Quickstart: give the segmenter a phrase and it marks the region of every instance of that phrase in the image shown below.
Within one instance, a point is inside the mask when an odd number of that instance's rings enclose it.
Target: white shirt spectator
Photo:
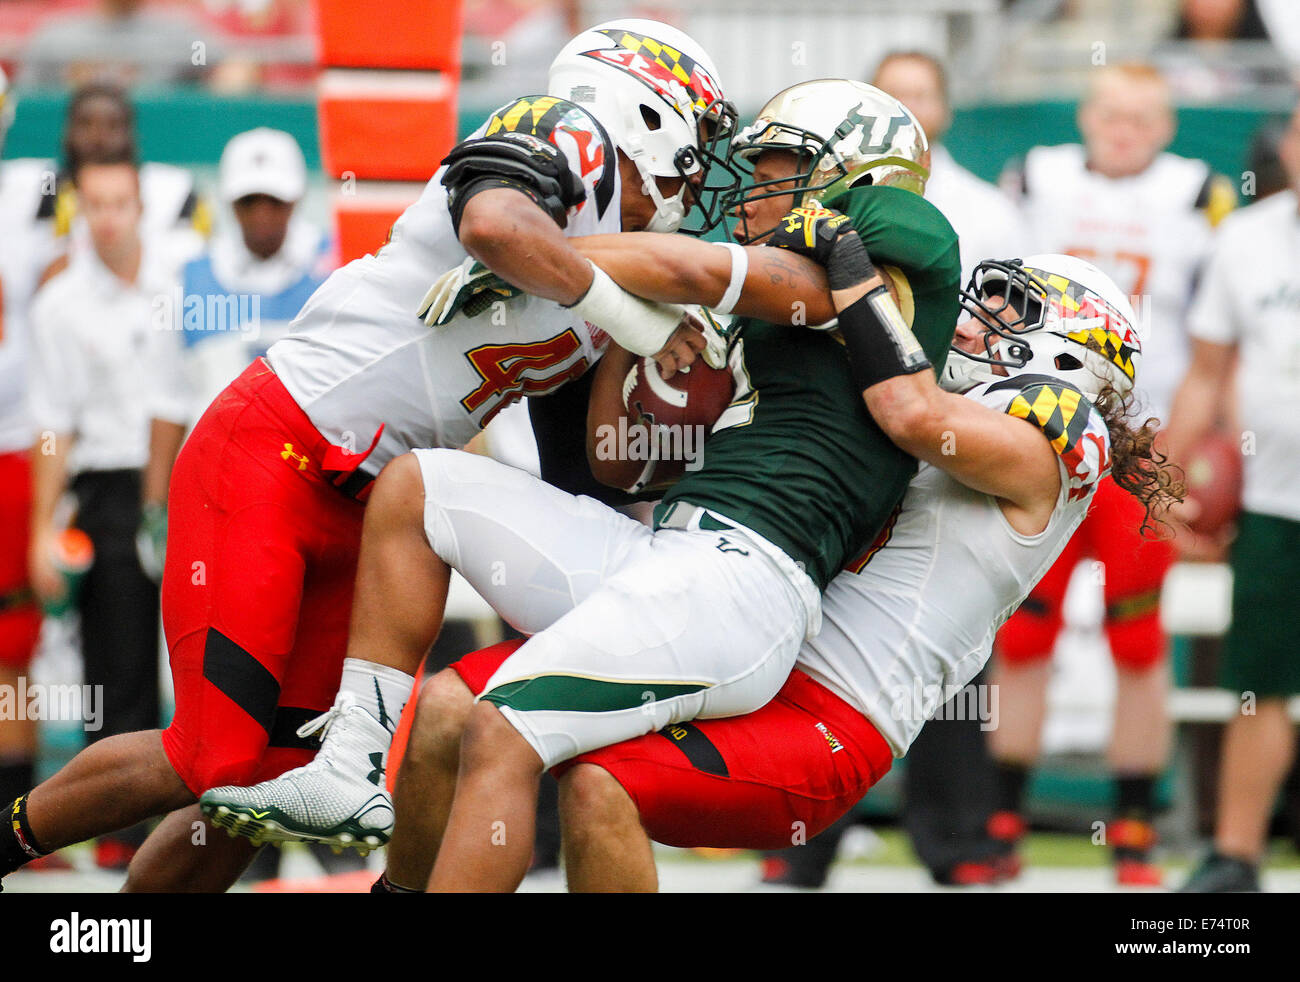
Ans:
[[[266,260],[250,252],[234,219],[213,238],[209,251],[185,264],[181,271],[182,297],[177,309],[184,329],[175,340],[184,347],[185,370],[192,398],[191,420],[196,420],[221,391],[257,358],[288,333],[289,327],[306,301],[337,265],[330,239],[315,225],[295,215],[290,221],[282,248]]]
[[[1192,337],[1222,345],[1237,345],[1239,357],[1236,388],[1241,423],[1245,427],[1243,505],[1246,511],[1300,521],[1300,200],[1292,190],[1276,194],[1226,218],[1220,226],[1216,244],[1188,319]]]
[[[943,213],[958,234],[964,286],[976,264],[987,259],[1021,258],[1034,253],[1028,225],[1016,206],[998,187],[981,179],[957,163],[944,145],[936,144],[931,147],[931,174],[926,186],[925,197]]]
[[[157,414],[154,394],[159,385],[170,384],[176,358],[166,352],[175,349],[175,337],[165,316],[177,280],[172,258],[147,241],[135,284],[125,283],[105,267],[93,250],[74,257],[68,268],[50,280],[37,295],[31,309],[32,346],[31,419],[37,442],[51,433],[75,437],[68,459],[69,473],[142,468],[148,459],[149,417]]]

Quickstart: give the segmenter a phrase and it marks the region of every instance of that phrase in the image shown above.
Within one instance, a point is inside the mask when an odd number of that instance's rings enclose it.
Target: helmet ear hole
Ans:
[[[642,119],[649,131],[656,131],[662,127],[662,121],[660,115],[656,110],[644,104],[640,104],[640,112]]]
[[[1083,363],[1072,355],[1063,353],[1057,355],[1054,361],[1055,366],[1058,370],[1065,371],[1071,371],[1079,369],[1083,367]]]

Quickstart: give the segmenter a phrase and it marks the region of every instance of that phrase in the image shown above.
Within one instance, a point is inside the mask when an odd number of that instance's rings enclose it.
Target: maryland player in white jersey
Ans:
[[[312,759],[309,722],[327,711],[341,682],[364,499],[384,462],[415,447],[458,447],[498,411],[520,396],[543,394],[582,374],[599,357],[608,335],[671,368],[689,364],[707,341],[678,306],[646,303],[625,293],[569,245],[570,236],[609,230],[675,231],[703,193],[713,145],[734,121],[707,53],[678,30],[652,21],[622,20],[585,31],[564,48],[552,71],[549,94],[525,97],[499,109],[479,132],[455,148],[379,251],[336,272],[302,309],[291,332],[220,395],[199,421],[177,459],[170,490],[168,555],[161,600],[176,693],[176,713],[170,728],[104,740],[12,805],[13,832],[0,836],[0,876],[43,852],[177,808],[133,862],[129,888],[225,888],[253,854],[245,842],[190,851],[188,843],[198,795],[217,784],[254,784]],[[398,669],[365,663],[349,670],[380,721],[394,721],[414,681]],[[505,308],[490,301],[530,293]]]
[[[1077,115],[1084,143],[1034,148],[1004,175],[1004,186],[1021,199],[1037,248],[1080,256],[1107,272],[1126,296],[1134,297],[1144,329],[1143,378],[1136,388],[1136,409],[1165,420],[1174,388],[1186,368],[1189,348],[1184,321],[1200,267],[1209,253],[1213,226],[1236,204],[1233,187],[1203,162],[1165,152],[1176,128],[1167,84],[1154,68],[1136,63],[1099,69]],[[1160,871],[1150,860],[1155,782],[1167,759],[1171,732],[1165,703],[1168,686],[1165,636],[1159,623],[1158,594],[1175,554],[1168,538],[1141,535],[1142,515],[1132,498],[1106,480],[1099,488],[1090,515],[1064,554],[1000,635],[995,666],[1007,722],[990,736],[999,771],[998,802],[989,828],[1007,852],[1007,866],[1018,868],[1013,846],[1024,831],[1021,802],[1029,768],[1038,756],[1051,651],[1063,622],[1064,597],[1073,571],[1085,556],[1104,566],[1105,629],[1117,674],[1117,702],[1108,759],[1116,782],[1117,815],[1108,827],[1119,883],[1139,885],[1160,883]]]

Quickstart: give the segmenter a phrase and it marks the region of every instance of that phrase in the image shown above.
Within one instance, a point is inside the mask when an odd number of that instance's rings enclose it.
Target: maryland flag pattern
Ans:
[[[1109,435],[1104,421],[1086,397],[1076,389],[1055,380],[1029,383],[1012,400],[1006,410],[1007,414],[1030,422],[1042,431],[1063,463],[1068,479],[1068,501],[1075,501],[1088,495],[1110,468],[1109,449]]]
[[[675,82],[684,87],[694,112],[699,115],[711,104],[723,98],[720,87],[704,68],[687,55],[673,47],[648,36],[619,29],[603,29],[598,32],[612,39],[618,46],[582,52],[584,56],[611,63],[633,75],[657,92],[665,96],[670,105],[676,105],[676,100],[668,90],[669,83]]]
[[[1140,340],[1125,318],[1099,297],[1089,293],[1080,285],[1062,276],[1026,267],[1034,277],[1049,288],[1048,301],[1055,310],[1059,320],[1069,320],[1082,325],[1077,330],[1065,333],[1066,337],[1095,351],[1117,366],[1132,381],[1135,376],[1134,356],[1142,354]]]
[[[492,136],[501,131],[526,133],[546,140],[568,112],[574,108],[572,103],[552,96],[530,96],[518,99],[496,111],[489,119],[484,136]]]

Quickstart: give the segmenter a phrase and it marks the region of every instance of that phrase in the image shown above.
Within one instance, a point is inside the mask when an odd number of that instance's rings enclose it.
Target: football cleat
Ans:
[[[255,845],[299,841],[324,843],[338,851],[349,847],[364,854],[387,843],[395,821],[391,798],[386,788],[384,762],[390,739],[389,730],[362,708],[341,695],[332,709],[298,730],[301,737],[324,729],[322,745],[313,762],[251,787],[225,786],[206,791],[200,798],[200,808],[212,823],[232,834],[250,839]]]

